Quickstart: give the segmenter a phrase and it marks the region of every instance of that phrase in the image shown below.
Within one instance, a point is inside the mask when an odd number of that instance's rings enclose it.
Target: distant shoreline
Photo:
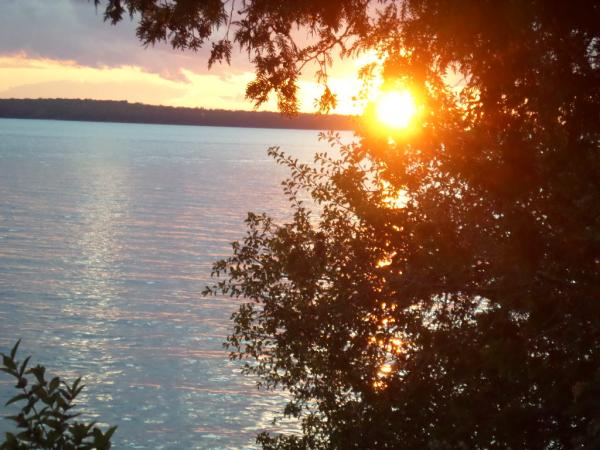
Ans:
[[[128,123],[201,126],[291,129],[324,130],[352,130],[355,128],[352,116],[310,114],[302,113],[290,118],[275,112],[255,111],[239,111],[160,106],[120,101],[65,99],[0,99],[0,118],[57,120],[70,121]]]

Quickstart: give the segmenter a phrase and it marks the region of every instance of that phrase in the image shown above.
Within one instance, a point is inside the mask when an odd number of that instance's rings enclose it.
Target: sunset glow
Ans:
[[[376,119],[383,125],[392,129],[405,129],[410,125],[417,111],[417,106],[413,95],[406,89],[401,91],[391,91],[383,92],[376,101]]]
[[[134,65],[113,67],[103,66],[94,67],[79,64],[75,61],[58,60],[29,56],[24,52],[10,55],[0,55],[0,98],[89,98],[99,100],[123,100],[158,105],[237,110],[252,110],[252,103],[245,98],[246,85],[253,79],[253,73],[246,71],[236,72],[226,75],[209,72],[196,72],[185,69],[177,70],[178,77],[166,77]],[[360,88],[360,81],[346,73],[340,73],[338,77],[332,77],[329,81],[331,88],[337,95],[338,105],[330,112],[342,114],[360,114],[363,109],[352,100]],[[312,80],[300,79],[299,84],[300,112],[315,113],[315,100],[322,94],[322,86]],[[276,98],[272,98],[259,109],[277,111]]]

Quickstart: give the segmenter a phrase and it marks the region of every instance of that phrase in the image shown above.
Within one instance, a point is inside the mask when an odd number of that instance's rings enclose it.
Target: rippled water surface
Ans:
[[[86,415],[100,422],[118,425],[114,448],[173,449],[251,448],[257,431],[272,429],[271,420],[283,402],[282,394],[256,391],[254,380],[239,374],[239,366],[229,361],[222,346],[236,302],[225,298],[202,298],[212,262],[229,253],[229,243],[243,236],[246,211],[266,212],[284,218],[288,207],[278,184],[287,174],[265,155],[268,145],[279,145],[293,155],[309,160],[315,151],[326,148],[312,131],[68,122],[0,119],[0,349],[5,352],[19,336],[23,339],[22,349],[53,371],[67,377],[84,376]],[[5,376],[0,377],[0,402],[4,403],[12,388]],[[1,420],[0,433],[10,428],[8,421]]]

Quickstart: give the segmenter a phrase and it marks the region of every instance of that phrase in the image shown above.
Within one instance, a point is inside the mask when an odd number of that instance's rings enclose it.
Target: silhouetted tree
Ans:
[[[265,449],[374,449],[378,448],[433,449],[543,449],[600,448],[600,3],[595,1],[431,0],[378,1],[250,0],[240,2],[111,0],[106,7],[107,17],[117,23],[127,7],[140,22],[137,35],[145,44],[168,39],[175,47],[196,49],[223,25],[256,65],[256,80],[250,84],[246,94],[260,104],[274,90],[283,112],[295,111],[296,81],[305,62],[317,59],[323,72],[336,45],[343,53],[374,48],[382,59],[381,72],[386,82],[410,87],[423,110],[411,133],[384,135],[364,129],[357,143],[342,147],[340,159],[317,154],[314,165],[302,164],[273,148],[270,153],[292,172],[284,187],[295,215],[289,223],[277,224],[264,215],[249,215],[247,238],[233,246],[233,256],[215,265],[215,275],[224,277],[210,292],[244,297],[228,341],[234,358],[247,359],[247,370],[260,376],[265,386],[288,389],[292,398],[284,413],[302,418],[302,435],[258,436]],[[210,62],[229,58],[232,46],[228,38],[215,42]],[[297,41],[297,27],[309,31],[310,41]],[[307,192],[318,206],[318,215],[302,199]],[[369,65],[363,72],[367,79],[378,67]]]

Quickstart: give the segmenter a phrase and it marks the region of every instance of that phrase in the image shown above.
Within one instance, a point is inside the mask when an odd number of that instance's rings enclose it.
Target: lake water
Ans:
[[[87,386],[80,400],[85,403],[85,417],[120,426],[113,439],[114,448],[183,449],[253,448],[256,433],[275,429],[270,422],[285,400],[282,393],[256,391],[255,380],[239,374],[239,364],[228,361],[222,342],[230,327],[229,317],[238,302],[227,298],[203,298],[200,293],[208,281],[212,262],[229,254],[229,243],[243,236],[246,211],[267,212],[281,219],[289,213],[279,183],[287,174],[266,155],[267,146],[278,145],[293,155],[309,161],[315,151],[327,149],[314,131],[201,127],[0,119],[0,350],[6,352],[17,338],[23,338],[21,356],[33,353],[33,361],[47,365],[50,371],[71,379],[81,374]],[[4,403],[13,390],[7,377],[0,375],[0,402]],[[0,433],[12,428],[10,421],[0,421]],[[16,410],[4,407],[4,414]]]

